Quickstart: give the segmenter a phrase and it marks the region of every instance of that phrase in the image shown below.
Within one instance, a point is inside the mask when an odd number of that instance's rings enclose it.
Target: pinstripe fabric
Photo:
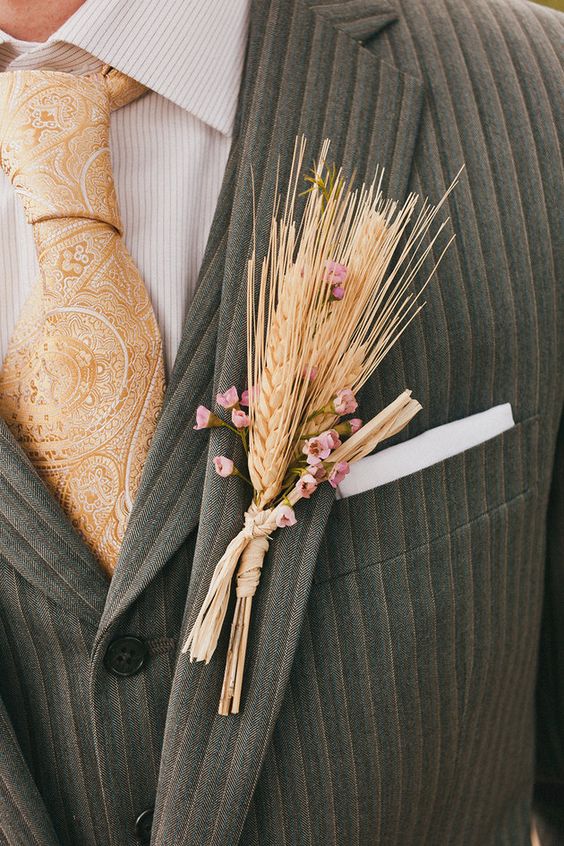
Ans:
[[[18,41],[0,32],[0,71],[39,68],[83,74],[96,70],[107,60],[152,88],[148,95],[112,113],[110,140],[114,176],[127,247],[143,276],[159,323],[167,373],[171,370],[179,346],[185,314],[192,299],[231,144],[232,129],[246,41],[248,0],[236,0],[227,7],[218,2],[192,0],[188,3],[171,0],[161,10],[156,27],[153,18],[153,5],[145,0],[134,5],[114,0],[84,4],[47,42],[38,44]],[[8,178],[0,170],[0,360],[5,354],[9,339],[23,305],[39,274],[32,232]],[[117,55],[113,45],[116,38],[121,47]],[[167,65],[176,50],[176,64]],[[171,30],[179,41],[171,44]]]
[[[558,152],[561,16],[520,0],[364,0],[307,6],[302,0],[255,2],[233,144],[196,291],[114,578],[107,589],[62,513],[51,503],[9,433],[0,426],[0,562],[2,566],[2,692],[8,721],[0,830],[5,843],[90,846],[134,844],[133,818],[155,803],[152,846],[388,846],[411,845],[524,846],[528,843],[534,787],[543,846],[555,846],[564,839],[563,642],[564,565],[561,420],[564,304],[556,270],[562,241],[558,209],[562,186]],[[278,155],[283,183],[296,131],[306,131],[314,150],[326,134],[333,139],[335,158],[364,177],[379,161],[386,166],[387,189],[400,198],[413,189],[437,199],[464,161],[466,172],[448,207],[457,238],[429,291],[425,310],[363,391],[362,410],[368,416],[408,384],[425,407],[398,440],[503,402],[511,402],[517,424],[513,429],[430,468],[336,503],[328,490],[304,505],[297,526],[274,537],[253,610],[241,714],[227,719],[216,714],[228,631],[210,665],[191,664],[174,650],[192,625],[219,553],[239,523],[246,501],[236,479],[224,483],[208,471],[208,451],[191,431],[195,406],[243,376],[244,265],[251,224],[250,167],[255,178],[259,222],[267,216]],[[102,659],[111,638],[129,632],[159,643],[144,672],[126,680],[106,674]],[[211,432],[210,452],[230,455],[234,444],[223,432]],[[259,245],[266,242],[267,226],[259,226]]]

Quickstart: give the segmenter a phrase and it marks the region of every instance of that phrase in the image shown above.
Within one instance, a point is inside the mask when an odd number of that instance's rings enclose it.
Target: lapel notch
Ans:
[[[391,2],[373,2],[369,0],[345,0],[341,2],[328,3],[306,0],[313,11],[331,23],[336,29],[340,29],[356,41],[363,43],[376,35],[386,26],[400,18],[397,8]]]

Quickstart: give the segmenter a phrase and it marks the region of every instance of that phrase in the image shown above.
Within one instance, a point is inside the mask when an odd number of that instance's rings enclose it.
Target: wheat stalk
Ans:
[[[411,292],[412,283],[449,220],[443,221],[423,248],[423,241],[458,179],[457,175],[436,207],[425,199],[417,215],[418,195],[410,194],[403,204],[382,196],[382,171],[378,170],[371,184],[354,189],[344,181],[342,172],[327,166],[329,141],[324,142],[312,176],[301,223],[297,228],[295,212],[306,146],[304,137],[296,142],[282,213],[280,199],[275,200],[267,252],[257,273],[256,238],[248,265],[247,290],[247,378],[251,391],[248,433],[244,438],[254,499],[245,517],[245,526],[229,546],[216,567],[208,593],[182,651],[191,647],[191,659],[209,661],[215,650],[227,608],[232,578],[237,567],[237,596],[220,703],[219,714],[238,713],[252,601],[271,533],[278,528],[283,510],[291,509],[301,497],[294,480],[310,470],[301,452],[305,440],[336,425],[340,417],[333,400],[344,388],[357,393],[422,308],[420,297],[454,237],[450,238],[417,294]],[[407,391],[331,452],[331,465],[355,463],[405,426],[422,406]],[[345,297],[333,297],[329,273],[335,265],[347,271]],[[404,244],[394,260],[404,234]]]

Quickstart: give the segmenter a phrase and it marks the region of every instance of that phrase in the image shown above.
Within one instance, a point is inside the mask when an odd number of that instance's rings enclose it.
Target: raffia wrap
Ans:
[[[218,713],[224,715],[239,712],[245,657],[253,597],[259,584],[262,566],[269,547],[270,536],[277,528],[276,520],[281,504],[274,508],[261,509],[253,503],[245,514],[243,528],[230,543],[214,570],[209,588],[192,629],[182,649],[183,654],[190,648],[190,660],[202,660],[207,664],[215,651],[227,610],[232,580],[236,570],[236,600]],[[401,431],[420,409],[421,405],[411,398],[411,391],[407,390],[334,451],[330,460],[354,462],[368,454],[382,441]],[[287,503],[293,506],[303,497],[294,489],[287,498]]]
[[[219,714],[238,713],[243,676],[244,663],[253,597],[259,584],[262,566],[269,547],[271,533],[277,528],[276,520],[277,509],[260,510],[253,502],[244,516],[244,527],[230,543],[215,568],[208,591],[192,629],[182,649],[184,654],[191,645],[190,659],[209,662],[216,648],[228,607],[232,579],[236,569],[236,601],[227,656],[219,709]],[[293,505],[298,498],[290,496],[289,500]]]

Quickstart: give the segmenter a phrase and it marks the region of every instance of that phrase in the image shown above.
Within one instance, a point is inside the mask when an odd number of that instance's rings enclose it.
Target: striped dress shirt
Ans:
[[[115,183],[128,248],[145,280],[162,334],[166,369],[169,376],[180,341],[185,313],[193,295],[230,148],[247,37],[248,0],[167,0],[156,7],[150,0],[89,0],[44,43],[19,41],[0,31],[0,71],[38,68],[84,74],[108,63],[148,86],[149,94],[112,114],[110,142]],[[0,356],[2,361],[21,309],[39,274],[31,227],[25,220],[22,206],[6,176],[0,171]]]

